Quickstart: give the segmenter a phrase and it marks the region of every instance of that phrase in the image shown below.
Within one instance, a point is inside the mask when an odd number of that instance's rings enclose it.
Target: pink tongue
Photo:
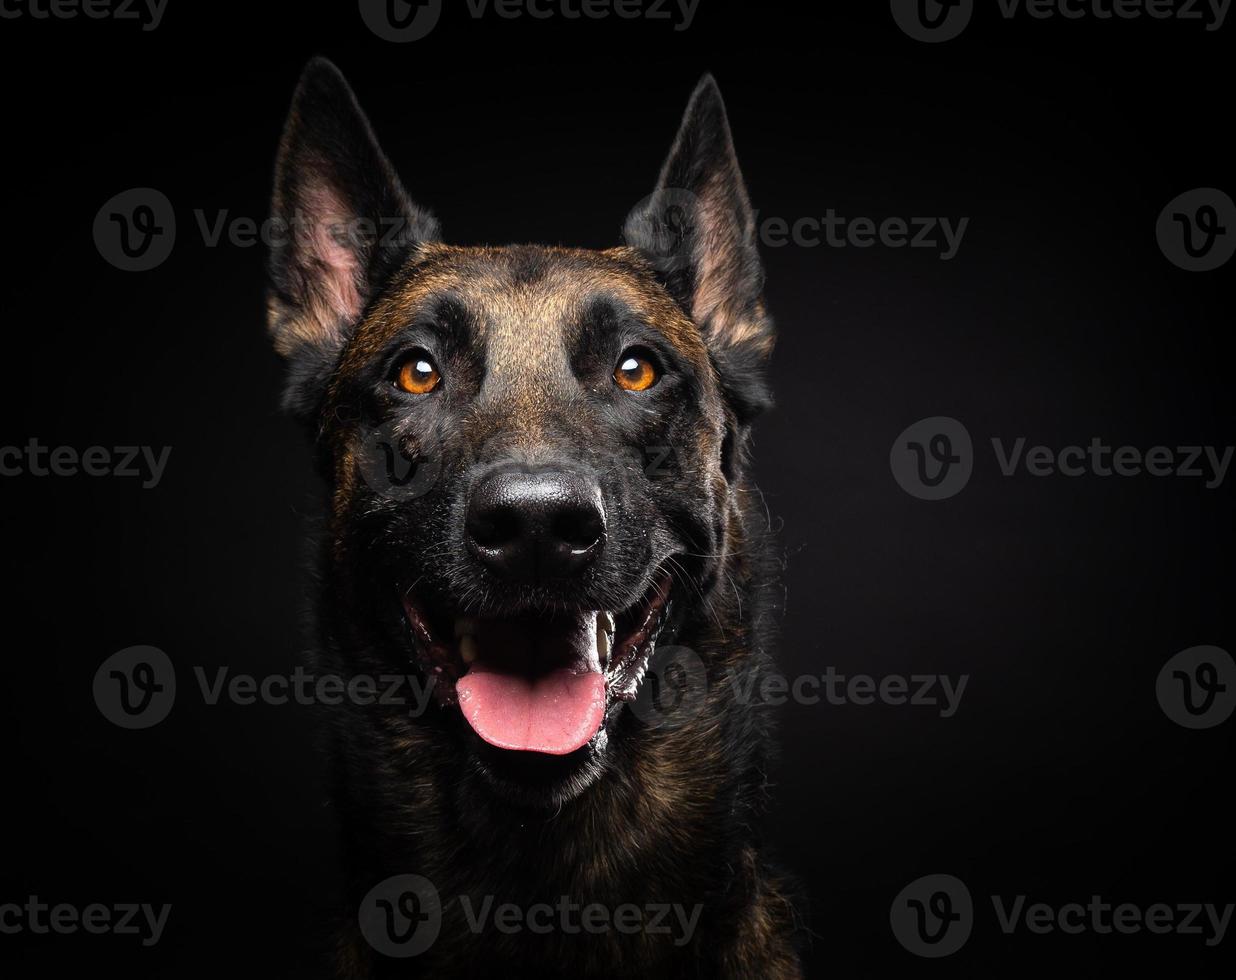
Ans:
[[[475,660],[467,674],[455,684],[462,713],[477,734],[487,742],[502,749],[564,755],[585,746],[601,726],[605,709],[606,689],[597,647],[597,613],[585,612],[573,617],[545,620],[530,616],[511,620],[481,620],[473,626],[473,653]]]
[[[498,748],[562,755],[575,751],[589,742],[601,725],[605,708],[605,681],[600,671],[577,672],[568,668],[559,668],[534,678],[518,674],[493,672],[478,662],[456,685],[461,709],[467,721],[482,739]]]

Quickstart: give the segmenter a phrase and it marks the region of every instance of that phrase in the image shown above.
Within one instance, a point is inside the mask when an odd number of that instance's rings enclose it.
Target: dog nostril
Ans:
[[[552,520],[551,533],[554,539],[567,545],[573,551],[582,552],[596,545],[603,536],[603,526],[599,513],[591,509],[580,509],[558,513]]]
[[[580,574],[600,555],[606,532],[603,503],[597,482],[581,474],[540,469],[509,468],[493,471],[481,479],[473,489],[465,520],[466,541],[474,557],[494,574],[507,579],[529,581],[563,579]]]
[[[519,516],[509,508],[496,508],[489,510],[470,510],[467,522],[468,534],[472,541],[484,548],[498,548],[518,538],[521,532]]]

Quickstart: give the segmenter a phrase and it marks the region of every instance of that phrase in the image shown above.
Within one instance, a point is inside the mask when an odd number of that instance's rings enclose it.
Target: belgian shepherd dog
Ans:
[[[710,75],[698,83],[653,193],[628,213],[616,248],[460,247],[443,243],[434,215],[410,201],[340,72],[320,58],[301,77],[277,154],[271,239],[268,327],[289,368],[284,405],[307,425],[328,492],[316,575],[317,666],[362,691],[363,678],[408,677],[432,695],[409,709],[409,699],[345,697],[327,727],[347,867],[334,966],[339,977],[464,976],[530,972],[542,976],[792,977],[800,975],[791,885],[764,858],[760,837],[771,737],[769,714],[748,696],[769,673],[779,575],[765,505],[748,478],[750,426],[770,401],[765,371],[773,343],[751,208],[734,152],[723,100]]]

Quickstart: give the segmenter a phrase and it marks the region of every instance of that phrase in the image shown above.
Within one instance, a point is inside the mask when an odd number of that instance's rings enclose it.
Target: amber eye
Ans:
[[[614,373],[615,380],[619,387],[629,391],[643,391],[653,386],[659,378],[658,372],[650,358],[639,351],[632,350],[623,354]]]
[[[441,377],[434,363],[428,354],[423,351],[417,351],[410,355],[400,366],[396,381],[399,388],[407,393],[419,395],[428,394],[440,384]]]

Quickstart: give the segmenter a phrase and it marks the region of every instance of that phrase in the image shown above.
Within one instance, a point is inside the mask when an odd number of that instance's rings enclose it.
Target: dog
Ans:
[[[344,680],[406,675],[432,694],[415,707],[347,696],[327,725],[346,870],[334,969],[339,977],[484,975],[504,969],[554,976],[799,977],[799,935],[793,880],[770,865],[759,836],[773,732],[769,711],[745,697],[770,673],[780,575],[766,510],[748,475],[750,427],[770,402],[766,369],[773,342],[752,211],[735,155],[723,100],[711,75],[696,87],[653,193],[627,215],[620,244],[605,250],[539,246],[459,247],[443,243],[435,216],[410,201],[342,74],[319,58],[301,76],[278,150],[273,204],[268,301],[268,329],[288,368],[284,406],[307,426],[328,494],[317,558],[317,667]]]

